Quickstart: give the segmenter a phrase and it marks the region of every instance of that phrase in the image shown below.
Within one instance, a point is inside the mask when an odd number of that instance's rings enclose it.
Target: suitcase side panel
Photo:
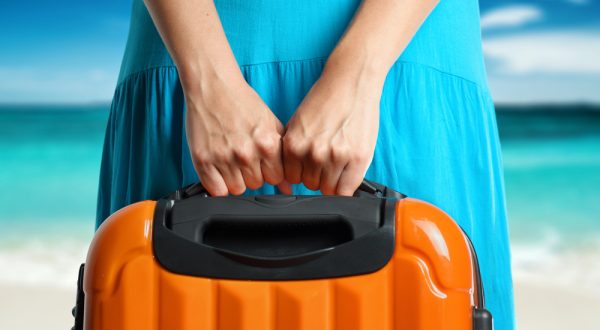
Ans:
[[[84,329],[156,329],[155,311],[153,301],[156,296],[155,287],[155,279],[156,267],[152,254],[151,231],[155,201],[145,201],[130,205],[114,213],[99,228],[92,242],[88,253],[84,278],[85,305],[84,324]]]
[[[459,227],[449,216],[439,209],[425,202],[410,198],[406,198],[398,203],[397,208],[398,223],[396,241],[396,249],[394,255],[396,295],[396,329],[472,329],[472,312],[474,285],[472,260],[467,241]]]

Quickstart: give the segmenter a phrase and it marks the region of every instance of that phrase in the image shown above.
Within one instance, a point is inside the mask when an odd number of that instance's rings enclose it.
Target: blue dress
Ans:
[[[482,52],[478,0],[443,0],[431,14],[387,75],[380,103],[380,129],[374,157],[366,177],[413,197],[435,204],[450,214],[471,237],[480,259],[488,306],[495,318],[495,330],[514,329],[512,286],[502,164],[494,107],[487,84]],[[97,218],[97,226],[111,213],[128,204],[141,200],[158,198],[182,186],[198,180],[188,151],[184,126],[185,103],[176,68],[152,22],[142,0],[134,0],[129,36],[108,122],[101,168]],[[245,78],[285,125],[311,86],[320,75],[325,61],[347,26],[359,4],[360,0],[215,0],[227,37]],[[278,192],[271,185],[249,193],[272,194]],[[303,186],[294,186],[295,194],[314,194]]]

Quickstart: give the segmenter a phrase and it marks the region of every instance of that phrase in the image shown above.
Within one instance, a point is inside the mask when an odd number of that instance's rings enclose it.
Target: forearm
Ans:
[[[202,88],[202,84],[215,79],[228,80],[243,79],[240,71],[226,37],[216,9],[213,0],[144,0],[146,5],[162,39],[177,67],[184,90]]]
[[[345,33],[328,59],[325,71],[333,72],[337,75],[342,74],[357,81],[369,80],[369,83],[383,84],[388,71],[404,50],[425,19],[437,4],[439,0],[364,0]]]

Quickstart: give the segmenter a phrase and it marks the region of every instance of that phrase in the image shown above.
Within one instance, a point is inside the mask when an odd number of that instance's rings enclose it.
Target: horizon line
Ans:
[[[568,101],[552,102],[546,101],[534,102],[508,102],[502,101],[504,102],[494,102],[494,107],[503,109],[510,108],[514,109],[521,108],[524,110],[551,110],[559,108],[580,108],[588,110],[596,110],[600,111],[600,102],[590,101]],[[110,107],[112,100],[98,100],[96,101],[85,101],[81,102],[61,101],[37,102],[39,101],[29,102],[4,102],[0,101],[0,108],[7,108],[11,107],[18,108],[47,107],[55,108],[60,107],[66,107],[70,108],[77,107],[96,107],[103,106]]]

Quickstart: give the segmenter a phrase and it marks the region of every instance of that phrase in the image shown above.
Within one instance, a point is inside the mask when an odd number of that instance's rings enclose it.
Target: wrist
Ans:
[[[356,52],[351,53],[338,51],[334,51],[327,61],[320,79],[328,81],[334,81],[336,85],[343,85],[350,89],[350,93],[370,93],[381,94],[388,69],[375,59],[371,60],[366,55],[360,55]]]
[[[214,85],[229,86],[238,86],[245,83],[244,78],[236,62],[230,63],[220,60],[215,61],[206,60],[202,61],[198,61],[177,65],[178,73],[184,92],[187,96],[196,95],[202,95],[214,89]]]
[[[325,65],[323,72],[323,76],[334,77],[338,79],[354,83],[357,87],[364,88],[382,88],[386,77],[390,67],[378,56],[366,48],[356,47],[344,47],[344,45],[339,45],[330,55]]]

